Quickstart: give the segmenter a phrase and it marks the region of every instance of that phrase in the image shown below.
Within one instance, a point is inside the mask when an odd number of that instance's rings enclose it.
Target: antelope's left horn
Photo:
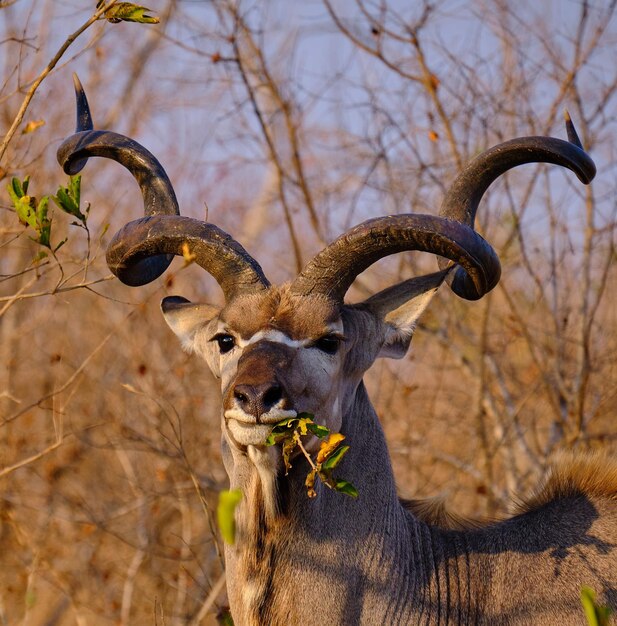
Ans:
[[[484,294],[498,282],[500,274],[500,265],[496,254],[490,245],[470,227],[460,223],[435,216],[415,214],[406,214],[372,219],[360,224],[340,237],[315,256],[292,283],[292,291],[302,294],[321,293],[342,302],[345,294],[357,276],[379,259],[399,252],[416,250],[434,253],[449,259],[465,268],[478,292]]]
[[[596,168],[592,159],[583,149],[570,117],[566,114],[567,141],[552,137],[536,136],[518,138],[500,144],[482,153],[467,164],[454,181],[444,199],[439,213],[442,217],[464,223],[474,229],[476,212],[483,195],[493,181],[508,170],[525,163],[544,162],[559,165],[573,171],[582,183],[589,184],[596,174]],[[468,299],[476,299],[482,295],[476,289],[473,278],[462,268],[458,268],[445,279],[458,296]],[[444,259],[440,259],[439,265],[442,270],[449,262]]]

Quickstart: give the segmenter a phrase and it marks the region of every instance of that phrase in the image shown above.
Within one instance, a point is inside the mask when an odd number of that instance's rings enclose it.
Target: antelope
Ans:
[[[127,137],[109,131],[95,131],[84,91],[76,80],[77,130],[57,150],[64,172],[76,174],[91,156],[109,157],[129,169],[141,188],[146,216],[128,223],[114,236],[107,250],[107,264],[121,281],[134,287],[155,280],[187,246],[197,263],[217,280],[226,299],[223,308],[193,303],[179,296],[162,300],[163,317],[186,349],[202,357],[222,387],[222,456],[231,487],[243,490],[243,499],[236,511],[237,540],[225,548],[228,599],[236,625],[545,624],[582,624],[579,591],[584,584],[596,589],[600,601],[617,607],[617,462],[600,456],[566,453],[537,492],[510,518],[481,526],[447,524],[434,506],[399,500],[384,434],[361,379],[377,357],[401,358],[406,354],[419,317],[443,281],[464,298],[476,300],[493,288],[500,278],[500,262],[494,250],[473,228],[477,207],[489,184],[507,170],[524,163],[548,162],[570,169],[587,185],[596,171],[568,120],[568,141],[547,137],[524,137],[505,142],[479,155],[464,168],[447,193],[439,216],[408,214],[374,218],[352,228],[318,253],[290,283],[271,286],[260,266],[235,239],[212,224],[180,215],[172,186],[160,163],[143,147]],[[305,411],[332,431],[343,433],[351,448],[338,469],[360,492],[356,500],[316,484],[316,497],[308,499],[305,486],[306,462],[298,456],[285,476],[280,446],[263,445],[274,424]],[[345,304],[344,296],[358,274],[383,257],[407,250],[425,251],[440,256],[440,271],[400,282],[356,304]],[[306,450],[316,450],[317,439],[305,436]]]

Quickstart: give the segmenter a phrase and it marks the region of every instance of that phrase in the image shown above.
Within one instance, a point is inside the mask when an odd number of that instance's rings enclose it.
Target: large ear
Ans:
[[[402,358],[408,350],[418,319],[428,305],[436,291],[452,268],[443,271],[410,279],[388,288],[367,299],[364,304],[379,318],[384,326],[384,340],[378,357]]]
[[[178,336],[184,349],[190,351],[196,350],[195,340],[197,332],[215,317],[219,313],[219,309],[213,306],[205,304],[195,304],[184,298],[179,296],[171,296],[163,299],[161,303],[161,307],[165,320],[174,333]]]

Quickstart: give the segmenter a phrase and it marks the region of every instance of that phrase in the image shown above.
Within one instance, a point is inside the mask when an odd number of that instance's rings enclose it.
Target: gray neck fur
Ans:
[[[319,485],[317,498],[309,500],[304,483],[308,466],[298,458],[288,476],[264,482],[250,458],[226,457],[232,486],[244,489],[245,497],[238,511],[238,541],[225,551],[229,598],[236,626],[354,624],[376,625],[391,624],[580,624],[582,615],[578,599],[582,584],[596,585],[598,590],[617,594],[615,547],[617,518],[614,506],[607,502],[593,503],[584,495],[552,503],[501,523],[470,531],[437,530],[416,518],[399,503],[384,434],[361,382],[349,410],[345,414],[342,429],[351,448],[340,468],[340,475],[354,484],[360,493],[357,501]],[[267,490],[274,490],[277,507],[269,508]]]

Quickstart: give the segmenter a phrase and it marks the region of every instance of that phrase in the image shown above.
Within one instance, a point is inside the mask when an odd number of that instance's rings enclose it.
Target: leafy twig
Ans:
[[[314,422],[314,416],[309,413],[300,413],[297,417],[284,419],[275,425],[265,443],[270,446],[282,443],[282,454],[287,474],[291,466],[291,456],[297,447],[308,461],[311,469],[307,475],[305,482],[308,497],[313,498],[317,495],[314,486],[318,476],[324,484],[334,490],[356,498],[358,493],[355,487],[347,481],[335,479],[331,474],[349,450],[349,445],[341,445],[346,436],[340,433],[331,433],[328,428]],[[314,460],[303,444],[301,438],[311,434],[322,440],[320,447]]]
[[[18,128],[22,122],[28,107],[36,91],[42,82],[55,67],[66,51],[75,40],[107,11],[115,5],[118,0],[113,0],[100,6],[88,20],[66,39],[58,51],[40,74],[33,82],[27,92],[18,112],[5,136],[0,144],[0,162],[4,156],[8,146]]]
[[[26,176],[23,181],[13,178],[7,189],[19,220],[23,224],[31,227],[37,233],[37,237],[33,240],[43,246],[51,250],[51,220],[48,216],[48,211],[49,197],[44,195],[38,203],[36,198],[28,194],[28,190],[30,177]],[[58,245],[54,251],[63,245],[64,241]]]

